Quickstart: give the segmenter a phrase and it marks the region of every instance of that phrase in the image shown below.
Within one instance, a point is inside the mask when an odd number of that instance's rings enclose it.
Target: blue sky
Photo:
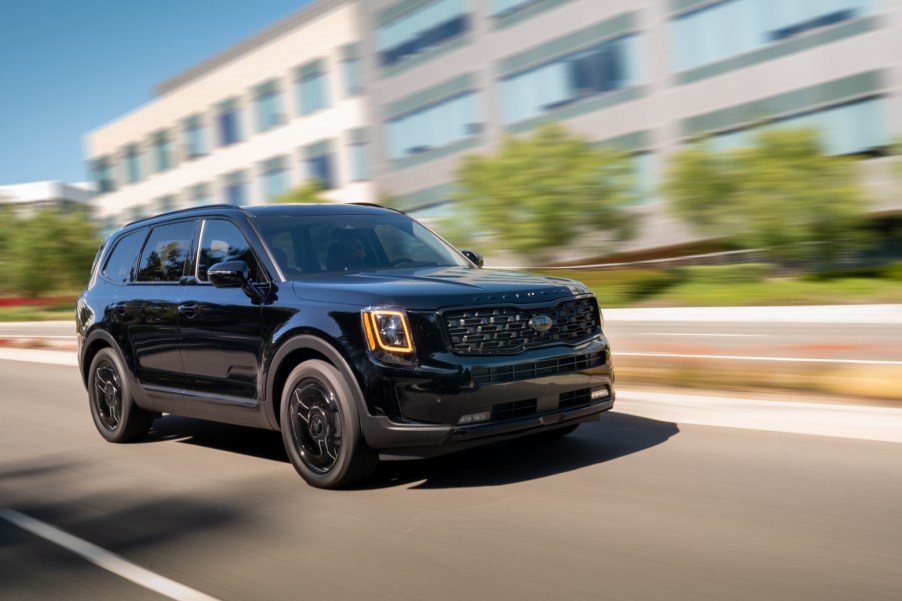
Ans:
[[[81,146],[83,134],[151,100],[154,85],[224,49],[303,7],[309,0],[116,0],[0,0],[0,181],[0,185],[42,180],[81,181],[88,179]]]

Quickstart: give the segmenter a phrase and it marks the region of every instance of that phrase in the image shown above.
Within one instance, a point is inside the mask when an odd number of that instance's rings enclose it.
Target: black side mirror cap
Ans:
[[[248,265],[243,261],[228,261],[215,264],[209,268],[207,273],[209,281],[214,287],[223,288],[227,288],[244,287],[248,285],[250,277]]]
[[[469,250],[462,250],[461,253],[468,259],[478,267],[481,268],[484,266],[484,260],[483,256],[479,253],[475,251]]]

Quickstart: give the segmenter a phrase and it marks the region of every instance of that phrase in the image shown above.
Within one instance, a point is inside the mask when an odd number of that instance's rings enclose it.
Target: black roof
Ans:
[[[286,216],[351,215],[379,214],[398,211],[375,204],[365,203],[329,203],[327,204],[285,204],[238,206],[227,204],[213,204],[172,211],[134,221],[126,225],[123,229],[127,229],[140,225],[148,225],[168,220],[174,217],[185,216],[224,215],[231,213],[241,213],[252,216]]]

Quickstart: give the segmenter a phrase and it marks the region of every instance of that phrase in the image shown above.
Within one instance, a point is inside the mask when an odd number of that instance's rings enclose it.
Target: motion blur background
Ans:
[[[902,4],[886,0],[319,0],[297,4],[297,11],[182,71],[167,73],[147,102],[123,114],[107,114],[101,126],[82,132],[86,183],[60,183],[49,160],[44,182],[1,182],[0,252],[11,258],[0,266],[0,291],[7,295],[0,316],[6,320],[69,316],[71,296],[81,288],[100,239],[125,223],[157,213],[210,203],[376,202],[406,211],[460,246],[484,252],[489,267],[516,267],[576,277],[593,287],[605,307],[886,304],[902,302],[902,171],[896,151],[902,138]],[[131,72],[106,82],[104,90],[139,86]],[[202,32],[209,38],[219,25],[212,13]],[[144,56],[148,72],[157,72],[159,61]],[[223,17],[221,28],[234,34],[234,23]],[[146,26],[159,26],[158,14]]]

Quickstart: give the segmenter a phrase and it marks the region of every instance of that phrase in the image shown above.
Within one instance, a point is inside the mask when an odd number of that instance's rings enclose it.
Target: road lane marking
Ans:
[[[764,334],[710,333],[692,333],[653,332],[649,333],[633,333],[632,336],[666,336],[689,337],[768,337],[769,335]]]
[[[100,567],[138,585],[179,601],[220,601],[213,597],[152,572],[133,563],[120,556],[36,519],[11,509],[0,509],[0,516],[9,522],[37,536],[64,548]]]
[[[613,411],[648,419],[684,424],[822,436],[896,443],[902,443],[902,408],[869,406],[717,396],[701,394],[673,393],[619,389]]]
[[[67,366],[78,366],[78,361],[75,352],[70,351],[31,349],[0,348],[0,360],[20,361]]]
[[[25,334],[8,334],[0,332],[0,338],[15,339],[33,339],[35,340],[52,339],[77,340],[77,337],[73,335],[47,335]]]
[[[669,358],[707,359],[722,360],[736,360],[778,362],[825,363],[871,365],[902,365],[902,361],[882,360],[846,359],[818,358],[776,357],[721,355],[688,354],[668,353],[647,353],[623,351],[614,351],[614,356],[656,357]]]

